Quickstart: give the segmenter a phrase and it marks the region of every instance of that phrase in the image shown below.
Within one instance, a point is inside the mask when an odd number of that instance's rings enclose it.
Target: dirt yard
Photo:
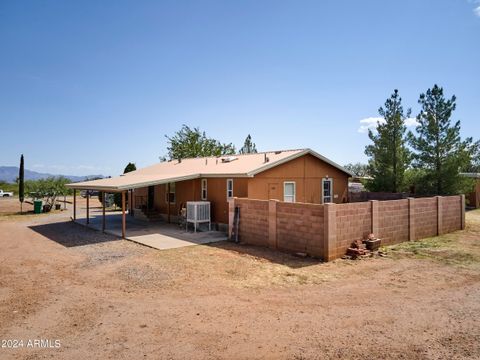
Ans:
[[[279,359],[325,359],[332,358],[365,359],[480,359],[480,211],[467,213],[467,230],[441,237],[398,245],[387,249],[388,256],[355,261],[339,260],[328,264],[274,252],[264,249],[227,243],[160,251],[101,234],[68,221],[67,212],[38,216],[0,215],[0,340],[23,340],[24,346],[16,349],[0,347],[0,359],[60,358],[65,359],[194,359]],[[60,346],[49,348],[27,348],[28,339],[58,340]]]

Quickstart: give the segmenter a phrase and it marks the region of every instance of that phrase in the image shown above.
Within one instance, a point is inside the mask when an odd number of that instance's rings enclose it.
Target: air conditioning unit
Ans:
[[[194,227],[195,233],[198,225],[202,223],[209,223],[209,230],[211,230],[210,201],[188,201],[187,203],[186,226],[188,230],[188,223],[193,223]]]

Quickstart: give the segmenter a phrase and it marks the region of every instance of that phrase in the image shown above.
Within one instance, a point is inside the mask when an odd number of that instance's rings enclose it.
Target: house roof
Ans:
[[[259,173],[304,155],[309,154],[318,158],[350,176],[354,175],[334,162],[317,153],[310,149],[276,151],[241,155],[229,155],[218,157],[188,158],[188,159],[166,161],[115,177],[68,184],[67,187],[74,189],[87,189],[109,191],[119,191],[198,178],[219,177],[252,177]]]
[[[473,178],[480,179],[480,173],[460,173],[461,176]]]

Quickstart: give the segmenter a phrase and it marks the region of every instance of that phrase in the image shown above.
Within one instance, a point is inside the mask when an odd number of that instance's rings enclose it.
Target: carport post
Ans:
[[[125,191],[122,191],[122,238],[125,238],[126,228],[126,224],[125,207]]]
[[[103,214],[102,221],[102,231],[105,232],[106,224],[105,206],[105,201],[106,193],[104,192],[101,193],[102,203],[102,216]]]
[[[172,222],[170,220],[170,183],[168,183],[167,186],[167,217],[168,223]]]
[[[134,216],[133,203],[133,189],[130,189],[129,194],[128,202],[129,206],[129,215],[133,217]]]
[[[73,192],[73,219],[75,222],[76,218],[76,189],[74,189]]]
[[[88,189],[86,192],[86,224],[89,224],[89,199],[90,195]]]

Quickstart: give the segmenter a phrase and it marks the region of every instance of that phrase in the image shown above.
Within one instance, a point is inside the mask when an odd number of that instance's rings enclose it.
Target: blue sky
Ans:
[[[249,132],[260,151],[309,147],[342,164],[367,160],[363,152],[369,138],[358,129],[369,124],[360,120],[378,116],[377,111],[394,89],[398,88],[406,107],[412,107],[414,116],[418,111],[417,96],[437,82],[450,97],[454,93],[458,99],[454,118],[462,121],[462,135],[480,138],[480,2],[472,0],[339,1],[1,1],[0,8],[0,165],[17,165],[20,153],[25,153],[27,168],[37,171],[81,175],[93,174],[117,175],[130,160],[141,166],[155,163],[166,151],[165,134],[171,134],[184,124],[199,126],[211,136],[240,146]]]

